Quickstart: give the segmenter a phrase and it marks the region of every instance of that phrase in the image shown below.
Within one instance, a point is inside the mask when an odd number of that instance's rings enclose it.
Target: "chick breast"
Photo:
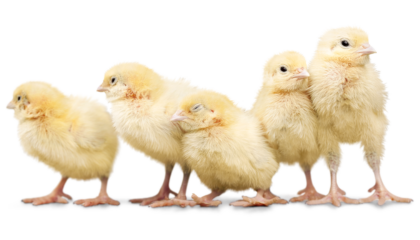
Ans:
[[[134,148],[142,152],[148,156],[164,164],[168,164],[183,163],[182,149],[181,142],[183,132],[178,126],[170,121],[171,116],[177,110],[176,108],[183,97],[196,90],[187,83],[181,81],[175,82],[169,81],[165,81],[160,88],[164,93],[154,101],[147,99],[126,99],[112,103],[112,116],[116,130],[124,140]]]
[[[87,99],[75,97],[71,97],[66,100],[65,106],[69,106],[67,112],[58,118],[47,118],[34,121],[30,120],[24,121],[19,125],[19,134],[20,140],[26,152],[31,155],[37,158],[63,175],[72,178],[85,180],[93,178],[106,177],[110,175],[118,147],[118,140],[110,116],[103,105]]]
[[[237,190],[243,190],[251,188],[256,189],[268,189],[271,185],[271,180],[278,168],[278,164],[275,160],[272,152],[263,136],[257,120],[249,114],[245,113],[241,113],[236,122],[228,126],[213,127],[206,130],[197,131],[185,134],[183,141],[183,152],[186,160],[196,172],[202,182],[211,189],[224,191],[228,189]]]
[[[318,149],[316,137],[317,133],[317,118],[308,94],[302,91],[272,94],[261,92],[263,96],[259,97],[252,111],[258,118],[264,127],[270,145],[275,149],[276,161],[292,164],[298,162],[302,165],[312,166],[316,162],[320,155]]]

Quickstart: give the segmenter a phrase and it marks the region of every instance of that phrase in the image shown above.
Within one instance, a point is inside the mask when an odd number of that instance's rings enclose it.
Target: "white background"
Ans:
[[[269,2],[212,1],[206,4],[196,1],[162,2],[158,1],[140,2],[70,1],[66,3],[39,1],[0,1],[0,26],[1,118],[1,159],[0,178],[1,194],[0,215],[0,239],[134,239],[173,238],[215,239],[224,238],[239,239],[273,238],[292,239],[364,239],[369,237],[377,239],[405,238],[412,239],[418,237],[419,193],[419,113],[419,25],[420,19],[415,1],[315,1],[277,1]],[[390,122],[386,138],[386,151],[381,170],[385,184],[391,192],[401,197],[410,197],[417,201],[410,204],[388,203],[381,207],[375,204],[342,205],[339,209],[331,205],[309,206],[301,203],[244,209],[229,207],[228,203],[238,199],[243,195],[254,196],[254,191],[228,192],[218,198],[224,202],[219,208],[183,208],[176,207],[153,209],[128,203],[129,198],[147,197],[157,193],[163,180],[164,167],[122,143],[109,184],[109,194],[122,203],[119,207],[105,206],[86,208],[71,204],[53,204],[35,207],[21,202],[23,198],[43,196],[51,192],[60,179],[60,175],[23,152],[17,136],[17,121],[13,116],[13,112],[5,108],[17,86],[31,80],[41,80],[51,83],[65,93],[90,97],[108,105],[103,94],[96,92],[106,70],[117,63],[134,61],[147,65],[161,75],[172,79],[185,78],[194,85],[224,93],[245,109],[250,109],[262,82],[263,65],[273,55],[286,50],[294,50],[303,54],[309,63],[316,48],[319,37],[330,29],[345,26],[362,27],[369,35],[371,45],[379,52],[370,58],[376,64],[389,93],[387,112]],[[364,160],[360,145],[342,145],[343,157],[338,177],[340,187],[344,189],[349,197],[360,198],[369,196],[367,189],[374,185],[373,173]],[[304,176],[299,167],[282,165],[273,180],[272,191],[284,198],[289,199],[306,186]],[[99,180],[83,181],[69,180],[64,190],[75,199],[94,197],[99,193]],[[326,194],[330,187],[329,174],[324,161],[320,160],[313,169],[314,183],[320,192]],[[209,191],[193,173],[187,194],[206,195]],[[178,191],[182,177],[181,168],[175,167],[170,187]]]

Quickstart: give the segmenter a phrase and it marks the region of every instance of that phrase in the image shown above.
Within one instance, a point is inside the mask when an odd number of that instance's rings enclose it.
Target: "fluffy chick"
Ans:
[[[170,193],[177,195],[176,199],[185,200],[188,181],[191,172],[190,168],[183,159],[182,153],[181,140],[183,132],[177,125],[170,122],[170,118],[174,114],[181,99],[188,94],[194,92],[195,88],[191,87],[187,82],[181,81],[169,81],[164,79],[152,70],[143,65],[136,63],[125,63],[114,66],[106,72],[103,82],[97,90],[101,92],[105,92],[108,100],[112,106],[112,118],[117,131],[123,139],[135,149],[140,151],[155,160],[165,165],[166,173],[164,182],[158,194],[155,196],[148,198],[129,200],[133,203],[139,203],[155,207],[168,206],[177,204],[168,198]],[[184,173],[183,181],[178,195],[169,188],[169,181],[175,163],[179,163]]]
[[[185,98],[181,103],[179,109],[174,115],[171,120],[179,123],[182,129],[186,132],[183,138],[183,153],[186,160],[201,180],[213,192],[201,198],[193,195],[194,203],[203,206],[218,206],[221,202],[212,200],[229,189],[237,191],[244,190],[251,188],[257,191],[257,197],[253,198],[244,197],[244,201],[235,202],[231,205],[239,206],[269,205],[273,203],[284,203],[288,202],[273,195],[269,190],[272,182],[272,178],[279,166],[275,160],[271,149],[268,145],[259,124],[256,118],[238,108],[224,95],[209,91],[201,91]]]
[[[69,177],[80,180],[86,180],[94,178],[100,178],[102,185],[99,196],[93,199],[79,200],[74,203],[89,206],[101,204],[119,205],[119,203],[108,196],[106,190],[109,175],[110,175],[118,147],[118,140],[111,119],[104,106],[84,98],[64,96],[59,90],[46,83],[40,82],[29,82],[20,86],[14,91],[13,99],[6,108],[15,110],[15,116],[19,121],[18,133],[22,146],[27,153],[61,173],[62,179],[56,189],[50,194],[44,197],[26,199],[22,202],[37,205],[56,202],[61,203],[68,203],[63,197],[72,198],[63,192],[64,185]]]
[[[383,205],[386,200],[393,200],[399,202],[411,202],[411,199],[397,197],[389,192],[385,187],[381,179],[379,169],[384,150],[383,141],[388,122],[384,112],[384,108],[387,96],[384,85],[380,80],[378,72],[370,61],[369,55],[376,52],[370,44],[366,33],[360,29],[346,27],[329,31],[320,39],[317,51],[309,67],[310,79],[310,94],[319,119],[318,139],[321,153],[325,158],[331,172],[331,188],[329,193],[325,198],[308,202],[308,204],[320,204],[330,202],[336,206],[340,206],[340,202],[352,203],[369,202],[379,199],[379,205]],[[376,183],[369,191],[376,191],[371,197],[357,201],[345,197],[338,190],[336,176],[340,161],[340,150],[339,143],[355,143],[360,142],[364,149],[366,160],[375,173]]]
[[[305,173],[307,184],[306,188],[297,193],[303,195],[298,197],[292,198],[290,202],[318,199],[324,197],[316,191],[312,183],[311,176],[311,168],[318,159],[320,155],[316,139],[317,129],[317,119],[308,91],[308,73],[305,59],[300,53],[289,51],[273,56],[267,63],[264,70],[264,80],[262,89],[260,91],[251,113],[259,119],[262,124],[269,143],[274,149],[277,161],[289,164],[299,163],[300,166]]]

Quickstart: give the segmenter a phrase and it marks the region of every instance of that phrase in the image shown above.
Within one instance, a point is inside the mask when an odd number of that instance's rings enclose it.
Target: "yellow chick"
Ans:
[[[165,165],[166,172],[164,181],[159,193],[155,196],[149,198],[135,199],[129,200],[133,203],[139,203],[153,207],[171,206],[177,204],[173,200],[169,200],[169,193],[176,195],[176,199],[186,200],[186,191],[189,178],[191,171],[189,166],[183,161],[181,141],[183,133],[181,129],[169,120],[174,113],[181,99],[188,94],[196,90],[186,82],[182,81],[169,81],[164,79],[152,70],[138,63],[125,63],[114,66],[106,72],[103,82],[98,89],[99,92],[105,92],[106,96],[112,107],[112,118],[117,131],[122,138],[135,149],[140,151],[155,160]],[[184,173],[183,181],[178,195],[169,188],[169,181],[175,163],[180,163]]]
[[[118,147],[118,140],[110,116],[104,107],[98,103],[84,98],[64,96],[59,90],[46,83],[40,82],[29,82],[20,86],[14,91],[13,99],[6,107],[15,111],[15,116],[19,121],[18,133],[22,146],[27,153],[43,162],[55,170],[61,173],[62,178],[58,186],[48,195],[43,197],[24,199],[23,202],[38,205],[50,203],[68,203],[63,197],[70,199],[72,198],[63,192],[64,185],[69,178],[84,180],[95,178],[100,178],[102,184],[99,196],[93,199],[78,200],[74,203],[87,207],[102,204],[119,205],[119,202],[110,198],[106,191],[108,179],[111,172]]]
[[[258,120],[250,114],[244,112],[233,104],[226,96],[210,91],[201,91],[185,98],[181,103],[179,108],[170,121],[179,123],[182,129],[186,132],[182,140],[185,159],[201,180],[213,192],[201,198],[193,195],[194,202],[190,201],[181,201],[191,205],[198,204],[202,206],[217,206],[222,202],[212,200],[229,189],[237,191],[244,190],[251,188],[257,191],[257,196],[253,198],[244,197],[242,201],[232,202],[232,206],[244,206],[269,205],[273,203],[288,203],[286,201],[274,196],[270,191],[273,176],[278,169],[279,165],[275,160],[273,154],[264,137]]]
[[[317,130],[317,118],[311,100],[307,91],[308,87],[308,79],[309,75],[306,69],[306,62],[303,56],[296,52],[289,51],[273,56],[267,63],[264,70],[264,80],[262,89],[260,91],[251,113],[259,119],[262,124],[269,143],[274,149],[277,161],[289,164],[299,163],[300,166],[305,173],[307,184],[306,188],[298,192],[301,196],[293,198],[289,201],[294,202],[324,198],[324,195],[319,194],[313,186],[311,176],[311,168],[320,156],[316,138]]]
[[[331,30],[321,37],[315,56],[309,67],[310,79],[310,94],[319,119],[318,139],[321,153],[324,157],[331,172],[331,186],[329,194],[320,200],[307,201],[308,204],[321,204],[329,202],[336,206],[340,206],[340,202],[353,203],[360,203],[371,202],[377,199],[380,206],[387,200],[393,200],[399,202],[411,202],[411,199],[398,197],[390,193],[385,187],[381,179],[379,169],[384,150],[383,141],[388,122],[384,112],[384,108],[387,97],[384,84],[380,80],[378,72],[370,61],[369,55],[377,52],[369,43],[367,34],[360,29],[347,27]],[[340,161],[340,150],[339,143],[355,143],[360,142],[364,149],[366,159],[375,174],[376,184],[369,191],[376,191],[371,197],[360,200],[349,199],[339,192],[336,177]]]

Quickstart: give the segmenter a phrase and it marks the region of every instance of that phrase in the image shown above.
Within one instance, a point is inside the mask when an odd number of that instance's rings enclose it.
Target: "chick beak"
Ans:
[[[110,90],[107,88],[102,87],[102,86],[101,84],[97,89],[98,92],[107,92]]]
[[[12,101],[7,105],[7,109],[15,109],[15,105],[13,101]]]
[[[302,79],[308,78],[310,75],[307,71],[307,70],[303,68],[298,71],[300,72],[292,76],[294,77],[291,78],[295,78],[299,80]]]
[[[363,55],[369,55],[377,52],[376,51],[369,43],[365,43],[363,44],[362,45],[362,49],[357,51],[357,52],[362,54]]]
[[[188,118],[189,117],[179,115],[184,112],[182,110],[178,110],[178,111],[174,113],[175,114],[171,117],[170,121],[174,122],[178,121],[182,121]]]

